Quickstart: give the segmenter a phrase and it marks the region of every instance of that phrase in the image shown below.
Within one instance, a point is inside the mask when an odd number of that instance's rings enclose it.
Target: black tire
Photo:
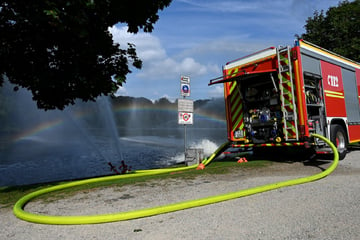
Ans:
[[[345,157],[347,153],[347,147],[348,143],[347,139],[347,135],[344,129],[341,125],[336,124],[332,124],[330,130],[330,139],[333,144],[337,147],[339,155],[339,160],[343,160]]]

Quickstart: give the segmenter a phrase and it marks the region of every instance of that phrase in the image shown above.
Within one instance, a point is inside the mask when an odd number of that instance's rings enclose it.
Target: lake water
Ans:
[[[0,186],[9,186],[31,184],[86,178],[115,174],[110,169],[109,162],[118,168],[123,160],[132,170],[160,168],[184,161],[184,126],[177,124],[177,110],[173,108],[169,109],[145,109],[144,113],[137,111],[130,105],[124,105],[114,106],[109,98],[98,98],[96,102],[80,102],[61,111],[57,110],[45,111],[37,109],[30,93],[24,89],[14,92],[9,84],[5,83],[0,90],[0,105],[2,112],[0,112]],[[194,112],[194,125],[187,125],[186,129],[187,147],[203,148],[206,155],[211,155],[216,148],[226,140],[226,128],[225,121],[219,118],[214,118],[214,111],[222,116],[223,110],[214,107],[215,102],[210,105],[204,106],[199,113]],[[216,103],[223,107],[223,103]]]
[[[127,129],[119,129],[119,139],[118,143],[119,150],[114,150],[112,139],[101,135],[97,136],[92,136],[92,140],[89,140],[84,137],[80,137],[75,134],[70,138],[65,139],[53,133],[42,132],[37,134],[21,138],[5,148],[0,153],[0,186],[9,186],[40,183],[76,179],[88,178],[98,176],[114,174],[110,169],[109,162],[116,166],[120,166],[122,159],[133,170],[142,169],[161,168],[184,161],[184,130],[183,125],[176,129],[142,129],[143,135],[138,135],[138,130],[134,129],[133,134]],[[210,155],[217,147],[225,141],[225,129],[219,128],[212,129],[196,128],[188,126],[186,131],[187,139],[187,147],[192,147],[203,148],[206,155]],[[125,131],[127,135],[120,135]]]

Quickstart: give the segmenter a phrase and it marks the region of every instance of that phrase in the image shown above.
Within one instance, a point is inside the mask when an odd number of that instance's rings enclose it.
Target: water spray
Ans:
[[[119,145],[119,137],[117,127],[115,122],[114,119],[113,111],[111,110],[110,103],[108,97],[102,97],[98,99],[98,100],[100,104],[101,105],[99,109],[101,113],[105,113],[101,115],[105,115],[108,117],[105,117],[105,125],[110,126],[111,130],[110,129],[110,133],[113,139],[114,146],[118,155],[122,161],[123,159],[124,161],[123,154]]]
[[[106,160],[106,158],[96,145],[94,141],[90,138],[89,134],[86,133],[86,131],[83,126],[80,125],[73,117],[73,116],[66,111],[63,112],[65,112],[65,116],[80,132],[80,133],[91,147],[93,151],[94,149],[98,155],[105,160]]]

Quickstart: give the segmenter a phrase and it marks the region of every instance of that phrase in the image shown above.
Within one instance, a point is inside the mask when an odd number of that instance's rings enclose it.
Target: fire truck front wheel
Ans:
[[[339,155],[339,159],[342,160],[344,159],[347,153],[347,136],[342,126],[337,124],[333,124],[330,129],[331,131],[331,135],[330,139],[333,144],[337,147]]]

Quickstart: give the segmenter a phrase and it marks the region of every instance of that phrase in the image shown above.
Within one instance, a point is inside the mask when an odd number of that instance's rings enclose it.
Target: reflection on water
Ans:
[[[0,186],[6,186],[38,183],[74,179],[85,178],[112,174],[108,164],[109,160],[104,157],[105,153],[111,150],[108,145],[108,139],[100,136],[96,138],[96,142],[92,144],[88,144],[83,138],[72,137],[66,141],[61,141],[45,139],[40,135],[24,138],[9,146],[4,150],[0,152]],[[123,160],[119,157],[114,157],[110,159],[113,165],[120,166],[121,159],[134,170],[139,169],[161,168],[182,161],[184,148],[183,128],[180,125],[179,129],[163,129],[158,131],[149,128],[148,135],[143,136],[133,135],[123,136],[119,138],[119,145]],[[208,154],[215,150],[216,146],[224,142],[224,136],[225,129],[199,129],[188,127],[187,130],[188,147],[199,147],[207,149]],[[167,131],[167,135],[162,134]]]

